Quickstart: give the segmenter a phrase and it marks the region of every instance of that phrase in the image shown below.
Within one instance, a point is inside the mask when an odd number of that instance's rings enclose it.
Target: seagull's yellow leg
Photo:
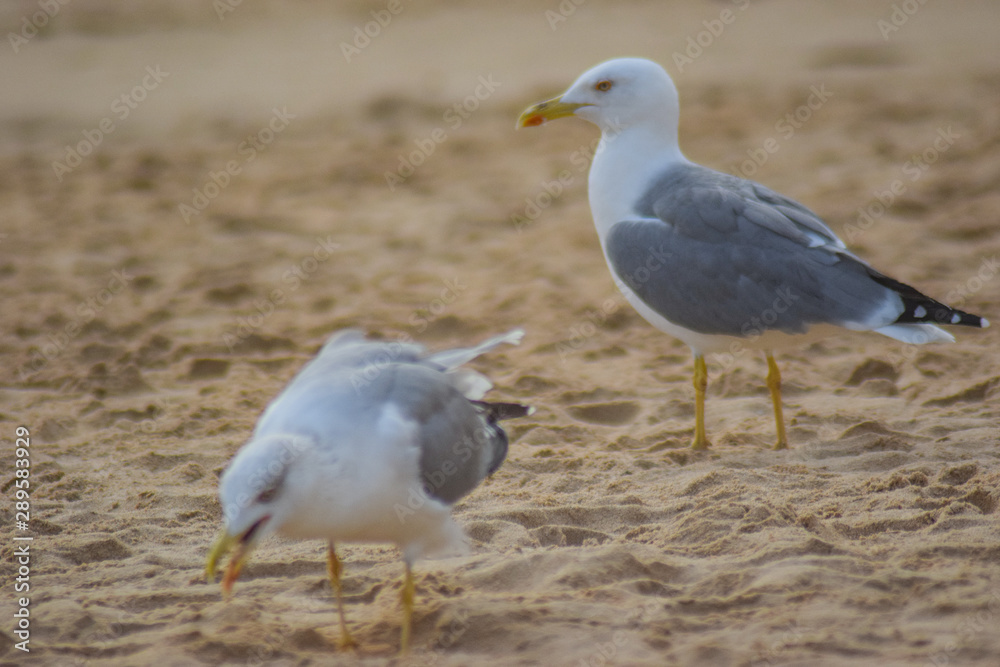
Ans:
[[[707,450],[710,444],[707,438],[705,428],[705,395],[708,376],[706,363],[702,354],[694,353],[694,368],[693,383],[695,391],[695,434],[691,447],[695,450]]]
[[[767,383],[773,404],[774,415],[776,424],[777,440],[774,449],[777,450],[787,449],[788,446],[783,415],[781,392],[781,376],[778,366],[770,352],[766,353],[768,368]]]
[[[343,601],[341,577],[343,568],[341,562],[336,554],[334,541],[329,541],[328,564],[328,572],[330,579],[332,588],[335,594],[336,598],[339,616],[339,622],[341,633],[340,648],[352,648],[357,646],[357,644],[348,631],[346,621]]]
[[[405,566],[405,572],[403,585],[401,593],[401,599],[403,611],[403,617],[401,635],[401,642],[400,655],[406,655],[409,651],[409,644],[411,632],[412,618],[415,595],[415,585],[413,579],[411,566],[408,560],[404,560]]]

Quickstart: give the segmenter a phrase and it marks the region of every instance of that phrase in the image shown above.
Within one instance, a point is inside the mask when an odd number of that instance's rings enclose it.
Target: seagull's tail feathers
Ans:
[[[876,332],[908,344],[921,344],[933,342],[954,342],[955,338],[948,332],[932,324],[893,324],[873,330]]]
[[[487,377],[471,369],[460,369],[459,367],[503,344],[518,345],[524,336],[524,330],[519,328],[491,338],[474,347],[446,350],[429,355],[423,359],[423,363],[431,365],[448,374],[453,384],[466,398],[475,401],[483,398],[493,385]]]
[[[442,367],[447,371],[451,371],[488,352],[503,344],[519,345],[524,335],[524,330],[519,328],[491,338],[474,347],[468,348],[460,348],[438,352],[426,357],[426,361]]]
[[[535,408],[532,406],[516,403],[476,401],[472,401],[485,412],[489,421],[493,423],[504,420],[518,418],[534,414]]]
[[[501,420],[517,418],[533,414],[535,410],[533,407],[516,403],[474,401],[471,402],[480,410],[485,420],[485,426],[492,435],[489,441],[492,445],[493,449],[486,472],[486,476],[492,475],[501,465],[506,457],[509,441],[507,434],[499,423]]]

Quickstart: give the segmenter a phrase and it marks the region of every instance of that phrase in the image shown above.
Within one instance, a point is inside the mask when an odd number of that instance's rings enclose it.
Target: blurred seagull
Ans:
[[[696,419],[693,449],[709,447],[704,424],[704,397],[708,379],[704,354],[750,348],[765,351],[777,434],[775,449],[787,448],[781,398],[781,378],[771,351],[790,345],[793,335],[807,340],[834,333],[837,327],[858,331],[874,331],[907,343],[949,342],[955,339],[936,324],[988,327],[987,320],[947,306],[879,272],[857,256],[810,209],[759,184],[692,163],[683,156],[678,145],[679,102],[675,86],[663,67],[647,59],[630,58],[607,61],[582,74],[563,95],[527,108],[518,119],[517,127],[536,126],[561,117],[577,116],[596,124],[603,133],[589,172],[589,202],[605,256],[619,289],[648,322],[689,345],[693,350]]]
[[[533,413],[533,408],[511,403],[488,403],[480,400],[493,385],[483,375],[459,367],[502,344],[519,344],[524,332],[516,329],[472,347],[427,354],[421,345],[366,341],[359,331],[347,331],[334,335],[261,415],[250,441],[239,450],[219,481],[225,525],[212,545],[206,567],[206,578],[213,581],[218,561],[235,548],[221,582],[227,597],[244,564],[261,539],[276,532],[292,538],[328,540],[328,573],[337,599],[342,647],[355,645],[347,629],[342,598],[341,565],[335,550],[335,541],[393,542],[401,548],[405,565],[401,651],[408,649],[415,589],[411,569],[417,558],[463,551],[465,535],[451,517],[449,507],[498,469],[507,455],[508,439],[498,421]]]

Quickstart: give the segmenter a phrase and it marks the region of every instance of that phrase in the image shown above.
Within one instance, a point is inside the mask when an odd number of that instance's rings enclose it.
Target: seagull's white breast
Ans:
[[[339,542],[386,542],[396,544],[415,558],[441,551],[461,551],[464,547],[463,534],[451,517],[448,505],[427,495],[419,468],[418,424],[402,415],[392,403],[384,405],[376,423],[356,430],[349,436],[357,442],[331,442],[320,448],[328,457],[303,460],[285,484],[296,490],[289,499],[298,506],[279,531],[288,537],[303,539],[321,537]]]

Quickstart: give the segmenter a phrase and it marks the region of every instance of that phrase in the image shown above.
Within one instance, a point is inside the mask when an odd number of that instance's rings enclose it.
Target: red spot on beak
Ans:
[[[523,123],[523,127],[530,127],[542,125],[545,122],[545,118],[541,115],[535,115],[526,119]]]

